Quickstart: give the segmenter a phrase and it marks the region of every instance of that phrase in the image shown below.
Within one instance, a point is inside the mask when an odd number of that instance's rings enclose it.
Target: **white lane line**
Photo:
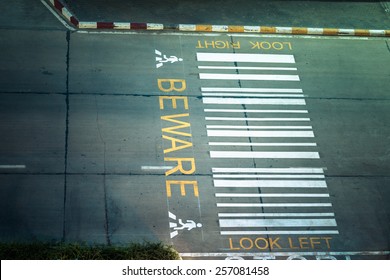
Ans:
[[[305,193],[254,193],[216,193],[215,196],[218,197],[268,197],[310,197],[312,198],[317,197],[315,198],[322,197],[329,197],[329,194],[325,194]]]
[[[310,121],[310,118],[251,118],[233,117],[205,117],[205,120],[208,121]]]
[[[26,165],[0,165],[0,169],[25,169],[26,167]]]
[[[303,93],[303,89],[285,88],[240,88],[220,87],[201,87],[201,91],[204,92],[246,92],[251,93],[249,92],[256,93]]]
[[[293,146],[317,146],[317,144],[315,143],[252,143],[234,142],[209,142],[208,145],[213,146],[286,146],[284,147]]]
[[[224,104],[222,105],[230,104],[234,104],[257,105],[306,105],[306,103],[304,99],[299,99],[293,98],[289,99],[277,98],[228,98],[208,97],[203,97],[201,101],[205,104]]]
[[[290,138],[297,137],[301,137],[305,138],[314,137],[314,133],[311,131],[278,131],[252,130],[248,131],[248,130],[207,130],[207,136],[210,137],[284,137],[292,137]]]
[[[235,207],[239,208],[254,207],[332,207],[332,203],[217,203],[217,207]]]
[[[324,252],[295,252],[297,251],[291,252],[256,252],[258,251],[250,253],[243,252],[237,253],[232,253],[222,252],[214,253],[210,252],[206,253],[179,253],[181,257],[190,257],[195,258],[206,257],[210,258],[215,257],[219,257],[223,258],[232,257],[240,258],[245,257],[287,257],[300,255],[301,256],[325,257],[330,256],[340,256],[345,259],[351,256],[375,256],[390,255],[390,251],[355,251],[351,252],[345,251],[332,252],[328,251]]]
[[[300,81],[299,76],[297,75],[279,75],[257,74],[233,74],[211,73],[199,73],[199,78],[202,80],[246,80],[267,81]]]
[[[304,113],[302,114],[308,113],[308,110],[261,110],[243,109],[204,109],[204,112],[220,112],[225,113],[223,112],[238,113],[246,113],[244,112],[251,113]]]
[[[225,62],[249,62],[254,63],[258,62],[265,63],[295,63],[294,55],[286,55],[258,54],[233,53],[197,53],[197,61]]]
[[[312,126],[248,126],[230,125],[206,125],[206,128],[209,129],[303,129],[307,130],[312,129]]]
[[[221,228],[232,227],[333,227],[337,226],[335,219],[219,219],[219,225]]]
[[[334,217],[334,213],[218,213],[218,217]]]
[[[288,230],[284,231],[221,231],[220,234],[223,235],[288,235],[293,235],[291,234],[298,235],[309,235],[313,234],[317,235],[332,234],[338,234],[340,233],[336,230],[311,230],[301,231],[297,230],[293,231],[291,230],[287,231]]]
[[[297,69],[298,68],[290,67],[256,67],[232,66],[198,66],[198,69],[215,69],[234,70],[266,70],[285,71],[296,71]]]
[[[297,178],[316,179],[322,179],[326,177],[323,175],[282,175],[278,174],[274,175],[267,175],[239,174],[213,174],[213,178],[287,178],[294,179],[292,178],[299,179]]]
[[[283,158],[285,159],[290,158],[295,159],[299,158],[310,159],[316,159],[320,158],[318,152],[256,152],[248,151],[250,152],[232,151],[210,151],[210,157],[213,158],[269,158]]]
[[[173,166],[141,166],[141,170],[149,171],[156,170],[168,170],[174,168]]]
[[[214,187],[226,187],[249,188],[253,187],[257,188],[325,188],[328,186],[324,180],[224,180],[214,179]]]
[[[324,168],[212,168],[212,172],[215,173],[290,173],[288,174],[297,173],[323,173]]]
[[[225,93],[221,92],[223,93],[202,93],[202,96],[209,96],[234,97],[285,97],[289,98],[296,97],[305,97],[305,95],[301,94],[272,94],[274,93],[268,94],[260,94],[246,93],[248,94],[242,93]]]

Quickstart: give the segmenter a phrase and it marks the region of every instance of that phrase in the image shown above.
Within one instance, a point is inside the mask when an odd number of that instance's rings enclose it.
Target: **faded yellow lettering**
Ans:
[[[165,92],[169,92],[174,91],[181,92],[185,90],[186,88],[186,81],[182,79],[157,79],[158,83],[158,87],[161,91]],[[168,88],[163,86],[166,84],[170,85],[169,86]],[[174,85],[179,84],[180,87],[177,87]]]
[[[298,238],[298,239],[300,246],[301,249],[307,249],[310,247],[308,246],[307,245],[310,243],[306,240],[309,238],[305,237],[302,237]],[[305,246],[306,244],[306,247]]]
[[[244,237],[245,238],[241,238],[239,242],[241,247],[242,248],[248,250],[253,248],[253,243],[252,239]],[[247,245],[244,245],[244,241],[246,241]]]
[[[180,191],[182,196],[186,196],[185,187],[187,185],[192,185],[194,190],[194,196],[197,197],[199,196],[198,185],[197,181],[183,181],[171,180],[167,180],[166,183],[166,187],[167,197],[171,197],[172,195],[171,185],[179,185],[180,187]]]
[[[178,135],[186,136],[190,137],[192,136],[191,133],[176,131],[177,130],[184,128],[190,127],[190,123],[188,122],[181,121],[174,118],[187,117],[189,116],[189,113],[185,113],[183,114],[177,114],[173,115],[161,116],[161,119],[167,121],[179,124],[180,125],[162,128],[162,132],[170,133]]]
[[[324,239],[327,245],[327,248],[330,249],[330,245],[329,240],[333,239],[331,238],[333,237],[325,237],[321,238]]]
[[[279,237],[274,240],[272,239],[274,238],[269,238],[269,245],[271,249],[274,249],[276,247],[280,249],[282,249],[282,248],[278,243],[278,242],[280,238]]]
[[[193,158],[166,158],[168,157],[164,158],[164,161],[168,161],[173,162],[171,161],[176,161],[177,163],[176,167],[173,168],[169,170],[165,173],[165,176],[168,176],[178,171],[179,171],[183,174],[189,175],[187,174],[193,174],[196,170],[195,163],[195,159]],[[183,163],[187,163],[190,167],[189,169],[185,169],[183,166]]]
[[[239,247],[235,247],[233,246],[233,242],[232,238],[229,238],[229,243],[231,251],[232,250],[238,250],[241,248]]]
[[[171,148],[165,149],[164,150],[164,154],[169,153],[175,151],[176,151],[187,148],[192,147],[193,144],[190,142],[183,140],[174,138],[169,136],[163,135],[162,138],[171,141]],[[184,145],[177,145],[177,143],[181,143]]]
[[[164,100],[171,100],[172,107],[173,109],[177,109],[177,100],[183,100],[184,108],[184,109],[188,110],[188,98],[184,96],[159,96],[159,102],[160,108],[161,110],[165,109],[164,104]]]

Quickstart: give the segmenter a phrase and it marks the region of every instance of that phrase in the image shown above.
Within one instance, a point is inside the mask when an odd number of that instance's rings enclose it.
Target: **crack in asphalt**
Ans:
[[[158,97],[160,93],[152,94],[130,93],[97,93],[75,92],[67,92],[63,93],[59,92],[52,92],[48,93],[44,92],[13,92],[7,91],[1,92],[0,90],[0,94],[18,94],[22,95],[24,94],[47,95],[58,95],[71,96],[75,95],[84,96],[82,95],[91,96],[100,96],[123,97]],[[382,98],[350,97],[321,97],[305,96],[304,99],[317,100],[340,100],[363,101],[390,101],[390,97],[386,98]],[[201,99],[203,96],[196,94],[186,94],[187,97]],[[241,98],[239,97],[229,96],[228,98]],[[259,98],[257,97],[245,97],[248,98]],[[389,50],[390,52],[390,45]]]
[[[66,33],[67,48],[66,57],[66,90],[65,101],[66,105],[65,132],[65,142],[64,165],[64,191],[63,210],[64,208],[63,217],[63,225],[62,240],[64,243],[66,236],[66,213],[67,191],[67,174],[68,154],[69,132],[69,76],[70,42],[70,33],[68,30]]]
[[[111,245],[111,239],[109,233],[109,229],[108,208],[107,197],[106,176],[107,171],[106,166],[106,142],[103,137],[100,127],[99,117],[99,113],[98,102],[96,96],[95,97],[96,117],[96,124],[99,136],[100,139],[103,144],[103,173],[103,187],[104,201],[105,221],[105,227],[106,241],[108,245]]]

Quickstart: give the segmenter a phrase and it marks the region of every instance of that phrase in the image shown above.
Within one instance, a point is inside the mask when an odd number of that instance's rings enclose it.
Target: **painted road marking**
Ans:
[[[279,151],[273,152],[263,152],[245,151],[247,152],[241,151],[210,151],[210,157],[213,158],[253,158],[251,159],[260,158],[271,158],[276,159],[274,158],[287,159],[297,159],[299,158],[304,159],[318,159],[319,157],[318,152],[277,152]]]
[[[215,173],[323,173],[324,169],[322,168],[212,168],[212,172]]]
[[[316,251],[314,252],[310,251],[306,252],[299,252],[293,251],[295,252],[240,252],[234,253],[230,252],[204,253],[180,253],[180,257],[190,257],[194,258],[199,257],[223,257],[232,258],[253,257],[254,259],[258,259],[262,258],[267,259],[273,259],[276,257],[301,257],[308,256],[322,258],[320,257],[336,256],[342,257],[359,256],[383,256],[390,255],[390,251],[346,251],[342,252],[340,251],[336,252],[332,251],[320,252]],[[349,257],[345,259],[350,259]]]
[[[275,75],[273,71],[281,70],[285,66],[277,67],[260,63],[295,63],[294,57],[287,55],[206,53],[197,53],[198,62],[208,61],[208,65],[199,65],[199,79],[208,87],[201,87],[202,100],[205,107],[207,136],[214,140],[209,142],[211,160],[218,159],[220,167],[212,168],[213,181],[221,235],[226,236],[249,235],[325,235],[338,234],[336,219],[331,211],[332,207],[323,168],[311,167],[315,160],[320,158],[318,151],[312,149],[318,145],[312,140],[315,136],[311,125],[299,125],[292,122],[310,122],[311,118],[290,117],[282,114],[309,114],[302,106],[306,106],[305,93],[294,83],[284,83],[290,86],[280,87],[282,81],[300,81],[299,75]],[[256,168],[257,159],[282,159],[278,163],[284,164],[283,159],[300,159],[302,165],[288,167]],[[229,236],[230,250],[253,248],[255,238],[242,237],[234,243]],[[236,167],[233,158],[252,159],[253,163],[246,167]],[[213,87],[223,80],[230,84],[237,79],[237,87]],[[268,229],[262,231],[242,230],[225,231],[226,228],[252,228],[263,227]],[[252,80],[252,84],[257,82],[259,86],[241,88],[241,80]],[[235,70],[235,73],[220,73],[220,70]],[[218,146],[226,147],[227,150],[211,150]],[[246,65],[236,65],[241,62],[251,62],[252,66]],[[305,239],[300,246],[304,248],[307,237],[300,237]],[[263,87],[262,81],[268,81],[267,87]],[[260,122],[259,125],[248,124],[248,122]],[[234,62],[234,65],[223,65],[223,63]],[[305,230],[297,230],[296,227],[305,227]],[[227,141],[217,141],[224,138]],[[297,143],[294,139],[301,139]],[[260,70],[264,73],[254,72]],[[291,164],[292,160],[285,163]],[[240,71],[246,71],[243,75]],[[223,158],[229,159],[223,162]]]
[[[206,125],[206,128],[211,129],[255,129],[312,129],[312,126],[248,126],[228,125]]]
[[[234,62],[267,63],[295,63],[294,55],[282,55],[260,54],[253,54],[231,53],[204,53],[200,52],[202,53],[197,53],[197,61],[220,62]]]
[[[250,146],[257,147],[255,146],[261,147],[259,146],[269,147],[274,146],[287,147],[292,146],[290,147],[297,146],[317,146],[317,144],[315,143],[273,143],[275,142],[269,143],[255,143],[251,142],[247,143],[241,142],[209,142],[208,145],[211,146]]]
[[[204,109],[204,112],[213,112],[224,113],[228,112],[235,113],[277,113],[289,113],[287,114],[294,113],[304,114],[309,112],[306,110],[261,110],[241,109]]]
[[[332,207],[332,203],[217,203],[217,207],[241,207],[245,208],[254,207]]]
[[[333,217],[335,213],[326,213],[322,212],[320,213],[218,213],[219,218],[220,217],[269,217]]]
[[[210,69],[237,70],[265,70],[284,71],[296,71],[297,69],[298,68],[290,67],[248,67],[230,66],[198,66],[198,69]]]
[[[288,227],[333,227],[337,225],[335,219],[219,219],[219,224],[221,228],[230,227]]]
[[[25,169],[26,167],[26,165],[0,165],[0,169]]]
[[[224,180],[214,179],[214,186],[218,188],[219,187],[226,187],[247,188],[326,188],[327,186],[325,180]]]
[[[307,179],[312,178],[310,179],[317,178],[315,179],[321,178],[325,178],[325,176],[323,175],[279,175],[281,174],[272,175],[266,174],[268,175],[263,175],[243,174],[213,174],[213,178],[295,178],[293,179],[301,178],[305,178]]]
[[[290,137],[294,138],[295,137],[314,137],[314,135],[312,131],[271,131],[259,130],[253,131],[243,130],[245,131],[239,130],[207,130],[207,136],[210,137],[286,137],[284,138]]]
[[[285,88],[244,88],[218,87],[201,87],[201,91],[204,92],[252,92],[275,93],[303,93],[303,89]]]
[[[324,194],[304,193],[216,193],[215,196],[218,197],[329,197],[329,194]]]
[[[279,121],[277,122],[286,121],[310,121],[310,118],[249,118],[229,117],[205,117],[206,121],[263,121]]]
[[[199,77],[202,81],[203,79],[212,80],[246,80],[267,81],[299,81],[299,76],[297,75],[279,75],[257,74],[234,74],[212,73],[199,73]]]
[[[306,103],[304,99],[296,99],[290,98],[292,99],[272,98],[226,98],[208,97],[204,97],[203,99],[203,103],[206,104],[230,104],[253,105],[306,105]]]
[[[149,171],[158,170],[169,170],[175,167],[171,166],[141,166],[141,170]]]
[[[245,94],[241,93],[226,93],[221,92],[217,93],[202,93],[202,96],[215,96],[228,97],[226,96],[233,97],[276,97],[289,97],[287,98],[296,97],[306,97],[302,94],[253,94],[249,93]]]
[[[304,231],[294,230],[290,230],[282,231],[284,230],[275,231],[267,230],[265,231],[221,231],[220,234],[223,235],[320,235],[335,234],[339,234],[340,233],[336,230],[308,230]]]

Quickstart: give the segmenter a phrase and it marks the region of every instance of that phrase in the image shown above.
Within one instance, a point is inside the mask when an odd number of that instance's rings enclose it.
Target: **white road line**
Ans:
[[[315,143],[256,143],[232,142],[209,142],[208,145],[213,146],[287,146],[317,146],[317,144]]]
[[[241,93],[202,93],[202,96],[212,96],[231,97],[284,97],[289,98],[295,97],[300,97],[302,98],[306,96],[302,94],[272,94],[274,93],[269,94],[265,94]]]
[[[246,257],[287,257],[300,255],[301,256],[313,256],[317,257],[332,256],[340,256],[344,257],[355,256],[375,256],[390,255],[390,251],[355,251],[351,252],[345,251],[332,252],[328,251],[324,252],[295,252],[297,251],[291,252],[255,252],[250,252],[252,253],[240,252],[236,253],[226,252],[210,253],[212,252],[206,253],[179,253],[181,257],[190,257],[194,258],[199,257],[235,257],[239,258]]]
[[[242,174],[213,174],[213,178],[289,178],[293,179],[291,178],[299,179],[297,178],[316,179],[322,179],[326,177],[323,175],[282,175],[278,174],[274,175],[264,175]]]
[[[311,230],[301,231],[297,230],[293,231],[291,230],[287,231],[288,230],[284,231],[221,231],[220,234],[223,235],[285,235],[283,234],[290,235],[315,235],[334,234],[338,234],[340,233],[336,230]],[[301,253],[304,254],[304,252]]]
[[[252,187],[257,188],[325,188],[328,186],[324,180],[224,180],[214,179],[214,187],[225,187],[248,188]]]
[[[306,103],[304,99],[299,99],[293,98],[289,99],[277,98],[228,98],[208,97],[203,97],[201,101],[205,104],[224,104],[222,105],[230,104],[234,104],[257,105],[306,105]]]
[[[199,77],[202,81],[203,79],[210,80],[246,80],[267,81],[300,81],[299,76],[297,75],[280,75],[258,74],[233,74],[211,73],[199,73]]]
[[[335,219],[219,219],[219,225],[221,228],[232,227],[291,227],[333,227],[337,226]]]
[[[289,121],[310,121],[310,118],[251,118],[231,117],[205,117],[205,120],[208,121],[282,121],[280,122]]]
[[[249,92],[255,93],[253,92],[260,93],[303,93],[303,89],[285,88],[240,88],[220,87],[201,87],[201,91],[204,92],[246,92],[251,93]]]
[[[174,168],[173,166],[141,166],[141,170],[147,170],[145,171],[156,170],[168,170]]]
[[[311,131],[277,131],[253,130],[247,131],[249,130],[207,130],[207,136],[210,137],[284,137],[292,137],[290,138],[297,137],[301,137],[305,138],[314,137],[314,133]]]
[[[315,198],[322,197],[329,197],[329,194],[325,194],[307,193],[216,193],[215,196],[218,197],[312,197],[310,198],[317,197]]]
[[[295,159],[299,158],[310,159],[316,159],[320,158],[318,152],[255,152],[249,151],[245,152],[239,151],[210,151],[210,157],[213,158],[269,158],[283,158],[285,159],[290,158]]]
[[[235,207],[239,208],[254,207],[332,207],[332,203],[217,203],[217,207]]]
[[[334,213],[218,213],[218,217],[334,217]]]
[[[26,165],[0,165],[0,169],[25,169],[26,167]]]
[[[323,173],[324,168],[212,168],[212,172],[215,173],[290,173],[288,174],[297,173]]]
[[[197,61],[225,62],[249,62],[254,63],[258,62],[263,63],[295,63],[294,55],[286,55],[258,54],[233,53],[197,53]]]
[[[307,130],[312,129],[312,126],[248,126],[230,125],[207,125],[206,128],[211,129],[303,129]]]
[[[246,113],[244,112],[251,113],[304,113],[304,114],[309,112],[306,110],[261,110],[243,109],[204,109],[204,112],[220,112],[225,113],[223,112],[238,113]]]
[[[216,69],[233,70],[237,69],[238,70],[266,70],[285,71],[296,71],[297,69],[298,68],[290,67],[247,67],[241,66],[243,67],[237,66],[198,66],[198,69]]]

